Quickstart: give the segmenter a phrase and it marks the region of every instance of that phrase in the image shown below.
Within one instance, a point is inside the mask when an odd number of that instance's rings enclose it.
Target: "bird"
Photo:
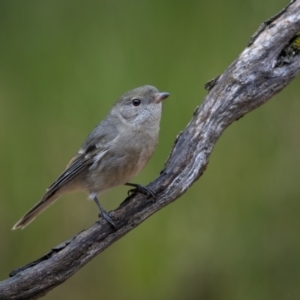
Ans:
[[[145,193],[155,198],[154,193],[149,189],[138,184],[128,182],[143,169],[150,159],[158,142],[158,139],[162,109],[162,101],[170,96],[168,92],[159,92],[156,87],[149,85],[145,85],[126,92],[116,101],[108,115],[94,128],[73,158],[71,159],[66,168],[53,184],[49,186],[42,198],[13,226],[12,231],[19,228],[23,229],[30,223],[41,213],[64,194],[80,190],[88,193],[90,199],[94,200],[100,211],[99,217],[102,216],[112,227],[116,228],[116,225],[112,219],[99,202],[98,196],[111,188],[122,185],[127,185],[135,187],[135,190]]]

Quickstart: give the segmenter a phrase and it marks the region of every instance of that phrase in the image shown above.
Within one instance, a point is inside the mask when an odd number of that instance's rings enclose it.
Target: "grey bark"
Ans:
[[[192,118],[185,130],[178,135],[170,155],[159,177],[147,187],[156,193],[157,198],[155,202],[140,194],[131,195],[120,207],[110,213],[115,220],[118,226],[117,230],[112,229],[110,225],[101,219],[88,229],[78,234],[68,241],[54,248],[40,259],[12,272],[10,278],[0,282],[0,299],[38,299],[70,277],[93,258],[156,212],[177,199],[199,178],[206,169],[210,155],[216,142],[224,131],[230,124],[264,103],[281,90],[300,72],[300,50],[293,44],[293,40],[300,29],[300,0],[290,2],[288,6],[275,16],[262,24],[259,29],[253,36],[245,49],[223,74],[206,85],[209,92],[201,106],[196,109]]]

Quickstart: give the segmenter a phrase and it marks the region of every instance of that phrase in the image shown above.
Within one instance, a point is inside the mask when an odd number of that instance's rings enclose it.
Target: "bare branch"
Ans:
[[[213,147],[223,132],[231,123],[264,103],[281,90],[300,72],[300,55],[297,47],[300,43],[294,43],[296,34],[300,31],[300,0],[296,0],[275,16],[263,24],[252,38],[248,46],[221,76],[207,85],[209,92],[203,104],[195,110],[193,118],[182,133],[178,135],[169,158],[163,170],[158,178],[148,186],[158,196],[155,203],[139,194],[131,196],[118,208],[111,213],[119,228],[115,231],[102,219],[86,230],[80,233],[68,241],[54,248],[41,259],[11,273],[12,277],[0,283],[0,299],[37,299],[70,277],[94,257],[159,210],[178,198],[197,180],[205,170]]]

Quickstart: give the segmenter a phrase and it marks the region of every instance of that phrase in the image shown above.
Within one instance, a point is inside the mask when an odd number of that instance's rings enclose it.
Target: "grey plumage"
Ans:
[[[48,188],[45,194],[39,202],[23,217],[14,225],[13,229],[23,228],[35,219],[35,217],[43,211],[63,194],[77,190],[86,190],[96,202],[105,218],[113,225],[106,213],[101,206],[96,197],[96,194],[100,194],[116,186],[125,184],[142,170],[151,157],[158,141],[158,137],[162,106],[161,101],[170,95],[167,93],[160,93],[155,87],[146,85],[127,92],[117,100],[112,109],[104,120],[92,131],[75,156],[73,157],[65,170],[53,184]]]

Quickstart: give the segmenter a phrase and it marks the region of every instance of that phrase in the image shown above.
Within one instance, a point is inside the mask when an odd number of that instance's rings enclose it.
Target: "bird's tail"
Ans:
[[[30,223],[41,213],[46,209],[60,197],[62,195],[59,193],[55,193],[48,191],[39,202],[34,205],[17,223],[13,226],[12,230],[18,229],[19,228],[23,229]]]

